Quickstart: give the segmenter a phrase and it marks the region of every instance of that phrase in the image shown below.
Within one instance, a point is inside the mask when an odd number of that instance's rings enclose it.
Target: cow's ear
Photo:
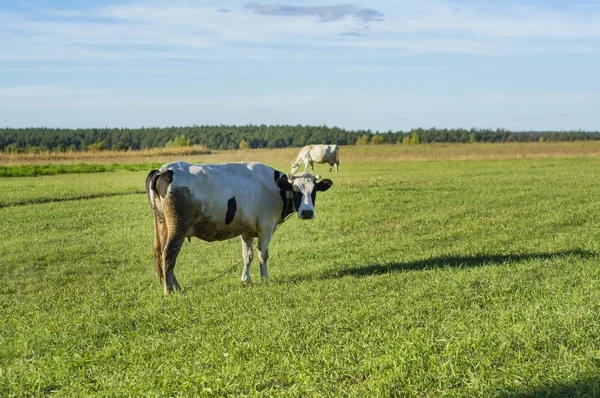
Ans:
[[[329,189],[333,184],[332,180],[328,179],[323,179],[317,183],[315,187],[317,191],[325,191]]]
[[[284,174],[277,180],[277,185],[282,191],[292,190],[292,186],[290,182],[288,180],[288,176]]]

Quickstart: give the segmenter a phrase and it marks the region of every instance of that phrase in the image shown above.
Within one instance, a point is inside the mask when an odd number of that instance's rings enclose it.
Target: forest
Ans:
[[[501,129],[454,129],[420,128],[407,131],[392,131],[382,132],[367,130],[348,130],[329,126],[249,125],[242,126],[224,125],[215,126],[201,125],[184,127],[101,128],[72,129],[39,127],[23,128],[0,128],[0,151],[8,153],[47,151],[130,150],[177,146],[202,145],[210,149],[280,148],[291,147],[299,147],[309,144],[365,145],[370,144],[414,144],[444,142],[453,143],[486,142],[512,142],[600,140],[600,132],[574,131],[526,131],[518,132]]]

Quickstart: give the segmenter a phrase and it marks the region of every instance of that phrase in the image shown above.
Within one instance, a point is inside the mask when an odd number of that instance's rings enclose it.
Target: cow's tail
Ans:
[[[339,148],[337,144],[334,146],[335,152],[335,160],[336,164],[340,165],[339,164]]]
[[[147,175],[145,184],[147,195],[151,208],[154,208],[155,198],[155,194],[156,180],[158,176],[159,175],[158,170],[151,170],[149,174]]]

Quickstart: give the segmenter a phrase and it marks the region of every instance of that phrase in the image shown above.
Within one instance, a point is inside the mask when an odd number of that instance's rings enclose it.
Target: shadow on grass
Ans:
[[[540,260],[545,260],[564,257],[573,257],[588,258],[596,256],[596,253],[591,252],[580,249],[543,253],[535,253],[512,255],[487,255],[465,256],[451,256],[437,257],[410,262],[398,263],[376,264],[325,271],[319,275],[303,275],[291,276],[291,281],[296,281],[320,279],[333,279],[346,276],[365,277],[402,271],[431,269],[447,267],[459,267],[466,268],[497,265],[507,263],[513,263],[537,259]]]
[[[600,396],[600,377],[595,377],[583,378],[570,383],[558,383],[547,386],[539,387],[521,391],[509,392],[500,395],[501,397],[510,398],[541,397],[557,398],[560,397],[596,397]]]

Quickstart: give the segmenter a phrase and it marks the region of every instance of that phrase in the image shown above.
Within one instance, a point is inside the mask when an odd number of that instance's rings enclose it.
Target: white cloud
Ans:
[[[125,92],[122,90],[93,88],[93,89],[84,88],[53,84],[43,84],[41,85],[25,85],[6,87],[0,87],[0,100],[5,100],[26,99],[30,100],[35,99],[55,99],[61,97],[88,96],[109,95],[107,96],[121,95]]]
[[[532,39],[537,38],[551,39],[600,38],[600,13],[586,13],[578,11],[559,11],[537,7],[525,6],[514,6],[507,2],[504,7],[491,5],[484,8],[478,8],[458,7],[454,4],[447,2],[436,2],[435,4],[429,3],[422,3],[409,10],[409,17],[400,22],[400,30],[407,32],[436,32],[469,34],[473,37],[484,37],[509,39],[516,38]]]
[[[371,8],[331,4],[307,7],[275,3],[228,7],[226,12],[214,5],[204,6],[186,2],[161,3],[147,2],[115,4],[95,9],[38,9],[32,14],[0,12],[0,59],[6,60],[95,58],[99,59],[164,58],[215,58],[281,57],[309,58],[315,48],[327,49],[321,56],[332,56],[333,52],[354,49],[385,49],[397,51],[396,55],[457,53],[498,55],[537,52],[600,53],[600,15],[598,11],[581,10],[559,11],[538,7],[516,7],[482,4],[466,6],[438,0],[424,2],[408,1],[368,3]],[[287,14],[316,16],[318,18],[288,18]],[[377,20],[377,13],[385,14],[385,20]],[[57,15],[70,16],[59,20],[50,18]],[[365,22],[370,22],[368,31]]]
[[[350,128],[396,129],[423,126],[434,122],[437,126],[545,128],[556,122],[556,128],[592,128],[597,119],[589,110],[598,106],[597,84],[592,82],[600,49],[600,5],[586,9],[512,6],[508,3],[470,2],[462,5],[442,0],[380,0],[356,3],[355,9],[374,9],[386,16],[382,21],[361,20],[334,0],[321,0],[307,9],[304,1],[292,0],[281,4],[296,4],[303,16],[293,17],[270,12],[259,13],[244,7],[248,0],[229,2],[134,2],[91,8],[37,8],[29,12],[0,11],[0,119],[7,124],[18,124],[15,114],[23,117],[22,125],[67,123],[71,126],[104,125],[108,122],[127,126],[205,123],[214,124],[277,123],[327,124]],[[471,66],[474,57],[444,57],[450,54],[494,55],[498,58],[480,58]],[[559,63],[536,61],[552,59],[547,53],[565,55]],[[323,20],[323,10],[334,10],[338,13]],[[437,56],[403,58],[417,53]],[[540,92],[554,85],[557,92]],[[13,81],[42,83],[14,85]],[[29,119],[29,113],[42,115],[37,119]],[[562,86],[574,92],[559,92]]]

